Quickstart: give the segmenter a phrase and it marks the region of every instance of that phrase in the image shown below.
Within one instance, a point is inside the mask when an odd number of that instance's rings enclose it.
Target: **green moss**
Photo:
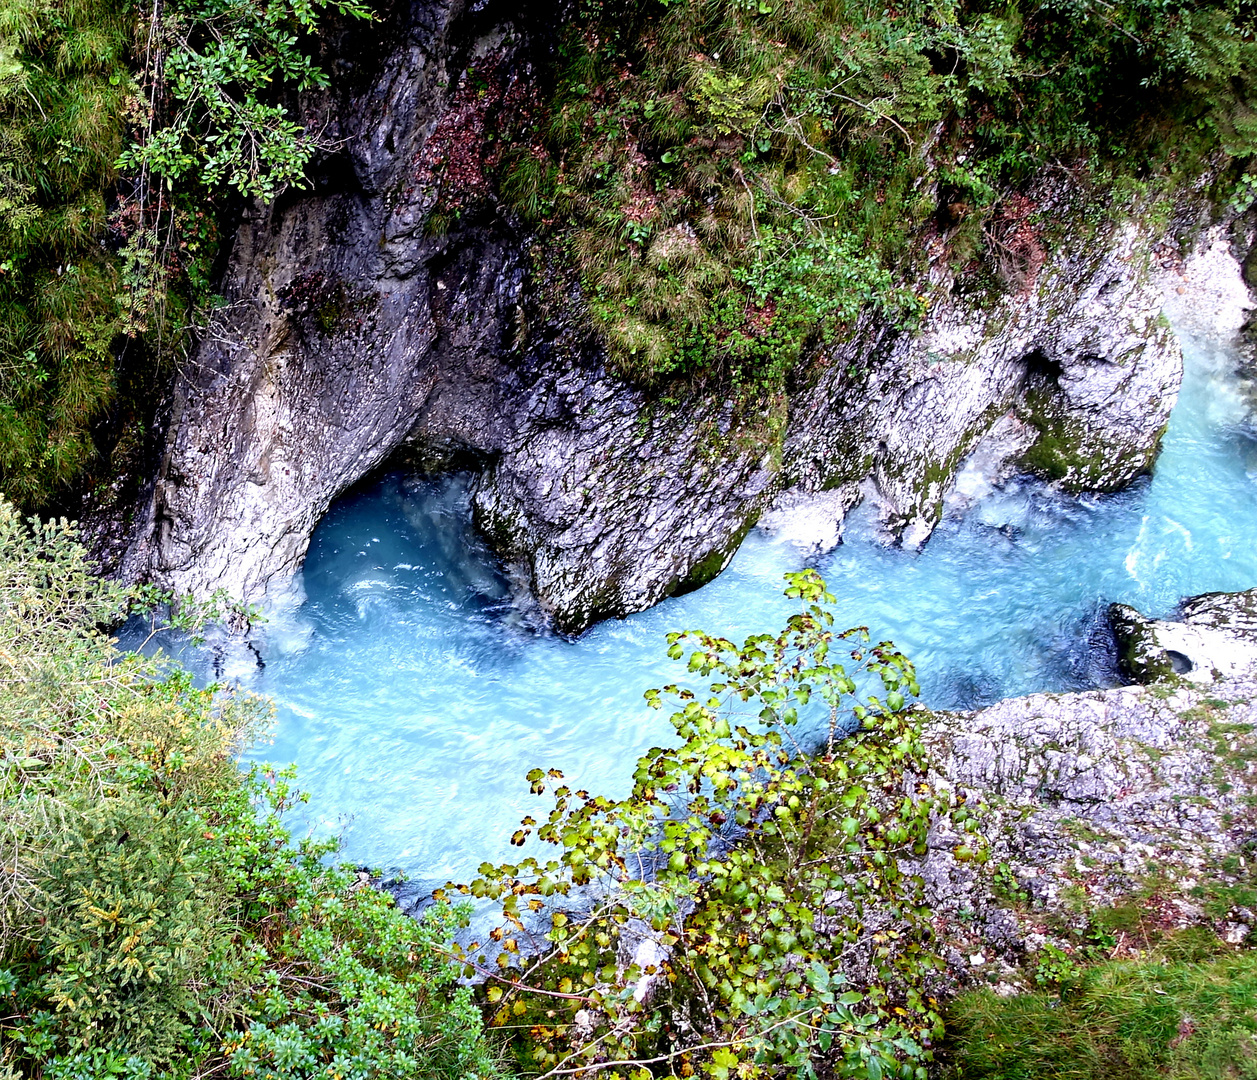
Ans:
[[[1049,481],[1063,481],[1067,479],[1078,479],[1080,474],[1085,475],[1098,470],[1103,464],[1103,459],[1097,456],[1085,457],[1079,453],[1078,441],[1059,429],[1053,433],[1044,432],[1040,429],[1042,433],[1037,441],[1022,457],[1022,463],[1031,472]]]
[[[1158,643],[1149,621],[1136,610],[1126,605],[1115,604],[1110,606],[1108,616],[1117,642],[1119,667],[1126,676],[1139,683],[1168,685],[1177,679],[1169,654]]]
[[[725,568],[759,518],[758,507],[744,522],[728,541],[708,554],[705,558],[691,568],[689,572],[676,586],[673,595],[681,595],[699,589],[717,577]]]
[[[326,333],[330,334],[336,330],[343,316],[340,305],[330,302],[326,302],[318,309],[316,317],[319,327]]]
[[[923,513],[928,511],[935,520],[941,518],[943,511],[943,493],[954,476],[960,464],[970,452],[979,435],[986,427],[980,422],[942,461],[928,461],[922,475],[921,480],[916,492],[918,509]]]
[[[1233,777],[1245,775],[1253,762],[1257,760],[1257,741],[1252,737],[1254,728],[1252,724],[1223,722],[1219,717],[1227,714],[1207,701],[1188,711],[1192,718],[1207,723],[1207,747],[1216,759],[1212,779],[1220,791],[1230,791]]]
[[[1069,490],[1108,490],[1116,486],[1114,471],[1108,458],[1100,450],[1088,450],[1086,429],[1080,421],[1064,416],[1052,393],[1044,388],[1034,388],[1025,395],[1023,419],[1037,430],[1038,436],[1032,445],[1021,457],[1020,464],[1030,472],[1046,480],[1059,483]],[[1159,436],[1147,458],[1148,467],[1155,458],[1155,448],[1159,443]]]
[[[826,344],[842,336],[860,308],[873,303],[910,326],[922,301],[896,284],[920,279],[924,229],[941,238],[960,290],[993,301],[1006,289],[1022,255],[991,240],[1014,190],[1049,164],[1067,161],[1091,189],[1080,201],[1118,213],[1127,202],[1193,180],[1219,145],[1238,160],[1257,146],[1248,94],[1254,63],[1249,14],[1223,4],[1131,2],[1120,24],[1090,9],[1037,10],[1035,18],[962,0],[884,9],[837,0],[801,0],[775,5],[729,0],[590,0],[561,42],[548,100],[505,123],[497,142],[507,148],[501,190],[513,207],[566,248],[579,267],[593,322],[606,338],[613,365],[642,382],[721,379],[757,388],[776,386]],[[1050,233],[1054,223],[1021,213],[1015,223]],[[1063,446],[1041,464],[1059,469]]]

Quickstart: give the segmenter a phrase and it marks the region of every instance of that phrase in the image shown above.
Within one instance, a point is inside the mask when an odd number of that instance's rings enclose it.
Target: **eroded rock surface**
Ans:
[[[1177,620],[1149,619],[1130,606],[1114,604],[1109,612],[1118,645],[1120,669],[1137,683],[1151,683],[1176,675],[1192,682],[1208,683],[1220,678],[1257,677],[1257,590],[1234,593],[1209,593],[1183,600]]]
[[[165,458],[119,549],[118,572],[202,594],[220,588],[253,603],[292,581],[315,525],[335,497],[390,461],[428,470],[473,467],[480,474],[472,497],[478,525],[558,628],[575,633],[601,617],[636,611],[718,574],[750,526],[779,498],[826,490],[839,531],[843,512],[862,497],[874,498],[891,532],[914,544],[925,541],[965,460],[978,454],[994,469],[1032,468],[1072,488],[1115,489],[1149,466],[1177,391],[1182,366],[1178,346],[1163,317],[1153,235],[1136,223],[1097,225],[1086,245],[1058,244],[1018,287],[988,296],[941,276],[919,333],[866,314],[847,340],[817,358],[787,395],[751,408],[712,394],[653,399],[608,372],[567,267],[551,267],[492,201],[494,150],[484,138],[490,110],[519,107],[534,79],[532,57],[547,46],[545,10],[522,14],[505,6],[419,3],[387,14],[381,30],[337,46],[335,91],[315,107],[345,148],[324,162],[315,189],[253,212],[237,234],[222,292],[229,301],[182,374],[171,400]],[[1082,196],[1062,180],[1035,193],[1042,214],[1061,218],[1088,209]],[[933,238],[939,267],[948,237]]]
[[[787,483],[809,490],[846,486],[853,496],[868,479],[892,530],[908,527],[907,540],[923,541],[938,520],[959,467],[970,454],[985,452],[996,472],[999,464],[1033,469],[1076,490],[1115,490],[1151,466],[1181,380],[1181,352],[1162,311],[1162,292],[1151,257],[1153,237],[1132,223],[1111,229],[1086,249],[1050,252],[1032,287],[997,298],[967,296],[955,281],[940,283],[953,294],[933,308],[920,333],[899,332],[874,319],[823,363],[817,382],[794,398],[783,451]],[[1069,215],[1078,192],[1059,185],[1039,192],[1045,215]]]
[[[1257,737],[1257,680],[1223,679],[1204,687],[1192,685],[1133,687],[1074,694],[1039,694],[1004,701],[975,713],[936,714],[926,730],[936,781],[966,795],[991,843],[986,866],[954,857],[970,837],[934,829],[923,871],[955,976],[998,980],[1007,992],[1025,986],[1024,960],[1052,936],[1046,927],[1083,926],[1096,910],[1122,903],[1143,905],[1151,924],[1163,929],[1206,923],[1238,942],[1252,930],[1254,912],[1237,910],[1211,916],[1199,902],[1202,888],[1233,883],[1243,866],[1226,861],[1249,851],[1257,831]]]
[[[222,290],[227,301],[175,385],[169,413],[166,454],[152,488],[137,513],[120,572],[201,594],[220,587],[249,601],[260,601],[273,581],[285,586],[305,554],[312,529],[335,497],[387,459],[451,383],[463,391],[449,421],[481,427],[501,414],[494,400],[502,379],[497,366],[522,279],[516,246],[494,228],[471,227],[456,239],[434,235],[424,226],[440,192],[439,171],[460,167],[464,185],[473,183],[484,162],[451,154],[459,123],[476,124],[460,74],[470,62],[495,57],[508,87],[525,73],[515,69],[523,33],[497,26],[489,13],[464,14],[461,4],[420,3],[384,14],[381,23],[333,42],[325,62],[337,72],[336,93],[314,104],[310,123],[344,139],[344,150],[323,162],[314,189],[254,210],[239,226]],[[424,153],[435,140],[441,161]]]

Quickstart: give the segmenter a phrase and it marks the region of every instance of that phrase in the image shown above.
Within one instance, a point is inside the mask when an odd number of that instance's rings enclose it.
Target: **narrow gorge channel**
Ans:
[[[0,1080],[1257,1080],[1257,4],[1228,0],[850,3],[845,0],[173,0],[0,0]]]
[[[1118,495],[1071,497],[1024,477],[993,487],[975,466],[962,473],[945,520],[920,553],[884,544],[871,515],[849,515],[840,545],[823,501],[800,505],[748,536],[728,569],[708,586],[621,621],[604,621],[574,641],[537,632],[471,526],[467,483],[459,474],[430,479],[389,472],[338,501],[317,529],[302,574],[305,604],[265,625],[256,642],[261,657],[218,658],[219,672],[274,698],[279,713],[274,743],[252,748],[249,757],[297,764],[302,788],[310,792],[314,832],[342,834],[347,859],[398,870],[421,886],[467,878],[482,860],[508,856],[508,839],[523,814],[535,809],[523,774],[534,765],[560,768],[580,787],[622,794],[637,754],[670,735],[665,718],[643,707],[642,691],[678,678],[663,636],[673,629],[703,628],[735,637],[779,626],[792,607],[781,595],[782,574],[806,564],[819,568],[837,597],[840,619],[894,640],[916,660],[927,705],[963,709],[1034,691],[1085,689],[1115,680],[1104,612],[1110,602],[1125,602],[1152,616],[1170,613],[1183,595],[1253,587],[1257,573],[1257,390],[1234,348],[1214,337],[1184,333],[1185,379],[1154,473]]]

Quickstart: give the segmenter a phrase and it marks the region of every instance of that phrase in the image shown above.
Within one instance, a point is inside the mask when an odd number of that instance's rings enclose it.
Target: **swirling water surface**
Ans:
[[[538,810],[522,776],[533,765],[561,768],[579,786],[611,793],[625,792],[634,757],[669,734],[666,718],[643,707],[643,690],[678,678],[678,667],[664,655],[669,630],[699,628],[734,636],[778,628],[793,606],[781,596],[783,572],[816,565],[838,597],[839,618],[894,640],[917,661],[926,702],[940,706],[971,706],[1034,690],[1085,688],[1107,677],[1092,640],[1102,606],[1123,600],[1150,614],[1169,613],[1182,595],[1257,586],[1257,438],[1251,385],[1237,374],[1234,355],[1214,345],[1186,342],[1187,374],[1154,475],[1118,496],[1069,498],[1031,481],[1015,481],[991,491],[961,517],[945,520],[920,554],[882,545],[857,512],[847,524],[845,542],[827,553],[810,552],[782,535],[752,532],[726,571],[707,587],[621,621],[605,621],[574,642],[534,633],[525,626],[505,582],[470,528],[465,478],[425,481],[392,474],[339,501],[316,530],[302,577],[307,600],[297,613],[266,627],[259,646],[265,667],[231,672],[277,702],[275,743],[253,749],[252,757],[297,764],[314,830],[341,833],[345,857],[431,882],[468,878],[482,860],[508,856],[508,838],[523,814]]]

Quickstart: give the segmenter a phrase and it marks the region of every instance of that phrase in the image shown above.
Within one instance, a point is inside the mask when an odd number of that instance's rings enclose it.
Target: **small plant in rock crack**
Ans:
[[[502,919],[483,948],[474,942],[463,958],[488,978],[483,992],[493,1026],[510,1031],[521,1072],[548,1077],[594,1074],[645,1079],[653,1074],[755,1077],[828,1074],[849,1077],[924,1078],[941,1021],[922,979],[942,965],[931,949],[922,881],[910,868],[925,850],[930,822],[951,812],[950,796],[928,784],[920,728],[924,714],[907,704],[919,690],[911,662],[890,643],[873,644],[866,628],[835,632],[830,595],[815,571],[788,575],[786,594],[801,602],[781,633],[750,636],[742,645],[704,633],[671,634],[669,654],[710,685],[706,694],[675,685],[645,694],[652,708],[671,703],[678,743],[651,749],[638,760],[632,793],[620,800],[569,789],[558,771],[529,773],[535,794],[550,791],[555,806],[541,824],[528,816],[512,841],[522,846],[532,833],[560,850],[556,858],[485,866],[464,892],[501,902]],[[880,683],[880,696],[858,697],[866,683]]]
[[[1050,942],[1045,942],[1039,951],[1033,977],[1036,984],[1042,987],[1063,987],[1075,981],[1080,975],[1082,970],[1070,954]]]
[[[1001,862],[995,868],[992,874],[992,890],[996,897],[1013,904],[1029,904],[1032,898],[1028,889],[1009,864]]]

